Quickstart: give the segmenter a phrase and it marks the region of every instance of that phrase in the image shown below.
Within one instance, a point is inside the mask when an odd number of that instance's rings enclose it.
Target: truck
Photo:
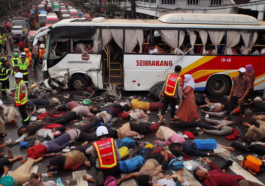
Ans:
[[[41,27],[44,26],[46,26],[46,22],[47,14],[39,14],[38,22]]]
[[[11,23],[11,28],[12,38],[15,40],[17,40],[21,38],[21,36],[23,29],[29,31],[29,25],[25,19],[26,18],[18,17],[14,17]]]
[[[38,6],[38,13],[42,12],[40,11],[45,11],[45,5],[41,4],[39,5]]]
[[[55,1],[53,8],[54,13],[55,12],[59,12],[60,10],[60,5],[56,2]]]

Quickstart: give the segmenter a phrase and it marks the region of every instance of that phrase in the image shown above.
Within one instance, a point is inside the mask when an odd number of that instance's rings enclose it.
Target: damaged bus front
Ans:
[[[38,39],[44,35],[46,35],[46,49],[45,56],[43,62],[42,70],[44,74],[45,84],[47,87],[47,80],[51,86],[56,87],[69,88],[73,90],[86,90],[87,87],[93,85],[100,88],[103,88],[102,80],[101,61],[101,56],[99,52],[98,39],[99,41],[99,30],[94,27],[90,26],[65,26],[61,24],[56,23],[56,24],[43,31],[44,30],[37,30],[38,35],[35,37],[34,44],[35,46],[38,42]],[[64,23],[62,21],[58,23]]]

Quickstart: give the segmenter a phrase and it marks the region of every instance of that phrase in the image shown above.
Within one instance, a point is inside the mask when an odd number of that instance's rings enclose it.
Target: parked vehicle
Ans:
[[[46,26],[52,25],[56,23],[57,21],[58,23],[58,19],[57,15],[52,15],[54,14],[51,15],[49,14],[46,19]]]
[[[72,19],[73,18],[78,18],[78,16],[79,18],[78,13],[76,9],[69,9],[69,11]]]
[[[68,10],[60,10],[60,12],[59,17],[62,18],[62,15],[65,14],[69,14],[70,15]]]
[[[77,20],[73,23],[71,19],[62,21],[63,24],[55,24],[51,26],[52,28],[41,32],[36,36],[33,44],[38,42],[38,37],[45,35],[49,44],[46,48],[48,52],[47,58],[43,60],[43,65],[42,69],[45,75],[53,80],[76,90],[86,90],[87,86],[95,85],[100,89],[104,89],[105,85],[114,84],[119,84],[123,87],[125,91],[148,91],[157,83],[165,81],[168,74],[173,72],[176,64],[182,66],[181,77],[185,74],[191,74],[195,81],[195,91],[204,91],[213,96],[222,96],[227,94],[231,88],[234,77],[238,75],[238,69],[250,63],[254,66],[256,79],[254,85],[254,90],[265,90],[265,74],[264,55],[249,55],[257,48],[263,49],[264,45],[260,45],[265,29],[265,21],[259,21],[255,18],[250,16],[237,14],[191,14],[173,13],[163,15],[158,19],[145,20],[137,19],[132,20],[95,18],[90,21]],[[116,35],[120,35],[119,45],[124,46],[124,50],[121,55],[119,65],[115,66],[117,60],[113,60],[108,44],[113,37],[115,42]],[[235,45],[243,41],[245,43],[249,42],[251,47],[239,54],[233,54],[233,49],[226,44],[235,37],[242,39],[233,40]],[[167,47],[173,51],[151,54],[148,45],[144,44],[144,41],[150,33],[150,41],[156,41],[156,44],[162,48]],[[194,41],[191,48],[185,53],[181,48],[185,38]],[[211,54],[206,54],[204,49],[206,44],[213,45],[216,52]],[[87,52],[75,51],[78,43],[85,43]],[[114,70],[119,71],[119,76],[111,74]],[[137,45],[141,47],[136,52],[132,52]],[[243,31],[248,37],[240,37]],[[195,40],[200,37],[202,41]],[[160,33],[155,38],[156,32]],[[103,42],[103,46],[97,44]],[[137,35],[137,37],[130,37],[133,35]],[[101,67],[110,67],[105,69]]]
[[[54,13],[55,12],[59,12],[60,10],[60,5],[56,2],[55,1],[53,8]]]
[[[38,20],[39,25],[42,27],[42,26],[46,26],[46,21],[47,15],[45,14],[40,14]]]
[[[40,11],[45,11],[45,5],[41,4],[39,5],[38,6],[38,13],[42,12]]]
[[[91,14],[86,13],[85,15],[84,13],[84,18],[89,19],[93,18],[89,15]]]
[[[21,36],[23,29],[27,29],[25,30],[29,31],[29,25],[25,19],[26,18],[18,17],[14,17],[11,23],[11,28],[12,38],[15,39],[20,39],[21,37]]]
[[[71,19],[71,18],[70,14],[62,14],[61,19],[62,20],[67,19]]]

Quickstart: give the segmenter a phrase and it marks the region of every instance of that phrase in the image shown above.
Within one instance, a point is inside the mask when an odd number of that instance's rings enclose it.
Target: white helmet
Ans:
[[[21,53],[21,58],[26,58],[26,53],[24,52]]]
[[[96,131],[96,133],[97,137],[104,136],[104,135],[108,135],[108,129],[104,126],[99,126]]]
[[[15,78],[21,78],[22,79],[23,78],[23,74],[21,72],[17,72],[15,76]]]
[[[45,47],[44,43],[43,45],[42,43],[40,46],[41,49],[44,49]]]

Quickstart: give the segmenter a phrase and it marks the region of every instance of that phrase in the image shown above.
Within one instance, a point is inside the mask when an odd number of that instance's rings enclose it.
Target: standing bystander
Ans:
[[[181,71],[182,67],[178,65],[174,67],[176,68],[175,69],[173,73],[168,74],[166,81],[159,96],[160,100],[162,97],[163,92],[164,94],[164,98],[163,107],[161,112],[160,123],[162,123],[164,115],[169,103],[170,103],[171,111],[171,121],[176,120],[175,116],[174,118],[175,112],[175,108],[177,103],[177,99],[178,95],[180,98],[182,95],[182,80],[179,74]],[[180,101],[182,100],[181,98]]]
[[[233,82],[233,86],[232,86],[230,94],[227,100],[229,103],[228,108],[225,115],[224,120],[231,118],[230,113],[234,108],[237,102],[240,107],[242,119],[243,118],[245,117],[244,110],[244,99],[247,95],[251,87],[251,83],[249,78],[246,76],[243,75],[246,73],[246,69],[242,67],[239,70],[239,75],[235,77],[234,76]]]

